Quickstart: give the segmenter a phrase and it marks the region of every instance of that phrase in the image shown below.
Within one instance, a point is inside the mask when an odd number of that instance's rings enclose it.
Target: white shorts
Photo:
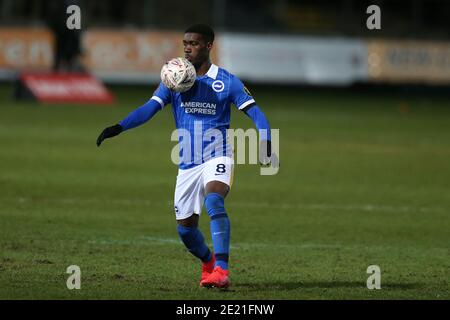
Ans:
[[[234,160],[229,157],[217,157],[193,168],[184,170],[179,169],[176,184],[174,201],[175,213],[177,220],[185,219],[189,217],[194,213],[200,215],[202,210],[205,196],[205,187],[208,182],[213,181],[219,181],[224,183],[231,187],[233,178]]]

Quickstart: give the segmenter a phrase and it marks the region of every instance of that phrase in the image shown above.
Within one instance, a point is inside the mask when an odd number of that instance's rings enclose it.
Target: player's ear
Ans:
[[[213,42],[207,42],[206,47],[209,51],[211,50],[213,46]]]

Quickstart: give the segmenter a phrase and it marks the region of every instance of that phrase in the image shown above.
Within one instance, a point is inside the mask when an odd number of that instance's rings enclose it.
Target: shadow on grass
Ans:
[[[234,283],[233,286],[237,289],[246,289],[250,291],[271,290],[290,290],[313,289],[335,289],[340,288],[367,289],[365,282],[349,281],[327,281],[305,282],[298,281],[300,282],[270,282],[248,283]],[[419,283],[388,283],[384,284],[382,283],[380,288],[387,290],[406,290],[417,289],[423,287],[423,284]]]

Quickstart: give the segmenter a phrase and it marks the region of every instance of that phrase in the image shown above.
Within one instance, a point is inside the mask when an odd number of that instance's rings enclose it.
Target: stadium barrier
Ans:
[[[450,43],[445,43],[420,41],[400,41],[374,40],[368,42],[368,57],[369,81],[379,82],[406,83],[416,83],[441,84],[450,83]]]
[[[40,72],[38,73],[22,73],[16,82],[15,91],[15,97],[19,99],[29,99],[45,103],[76,103],[109,104],[113,103],[114,99],[112,95],[106,87],[92,75],[83,73],[54,73]]]
[[[183,51],[179,33],[166,32],[121,31],[103,30],[92,30],[85,33],[83,39],[83,46],[85,51],[85,55],[83,61],[86,67],[102,79],[109,82],[155,82],[159,81],[161,67],[163,63],[173,57],[182,55]]]
[[[294,83],[329,85],[345,85],[367,79],[367,54],[365,45],[363,41],[338,38],[325,38],[290,36],[273,36],[226,34],[220,37],[219,55],[223,66],[243,79],[250,80],[256,83],[277,83],[290,84]]]
[[[227,69],[245,81],[249,80],[255,83],[307,84],[314,85],[346,85],[358,82],[374,82],[411,83],[424,82],[432,84],[450,83],[450,43],[372,40],[297,36],[285,36],[223,33],[218,35],[212,57],[213,62]],[[181,32],[113,30],[89,29],[82,34],[83,55],[82,60],[85,66],[98,78],[109,83],[155,83],[159,81],[161,65],[170,58],[183,55],[182,36]],[[0,79],[13,79],[18,71],[50,70],[53,61],[54,38],[51,33],[44,28],[0,28]]]
[[[44,28],[23,28],[0,28],[0,78],[5,79],[13,79],[18,71],[23,70],[47,71],[51,69],[54,57],[54,38],[52,33],[48,30]]]

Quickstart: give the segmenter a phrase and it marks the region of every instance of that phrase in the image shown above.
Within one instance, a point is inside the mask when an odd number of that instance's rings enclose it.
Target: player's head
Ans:
[[[211,27],[203,24],[195,24],[186,29],[185,32],[183,41],[184,47],[185,58],[189,60],[195,67],[198,67],[204,63],[204,62],[209,60],[209,55],[213,45],[214,39],[214,32]]]

